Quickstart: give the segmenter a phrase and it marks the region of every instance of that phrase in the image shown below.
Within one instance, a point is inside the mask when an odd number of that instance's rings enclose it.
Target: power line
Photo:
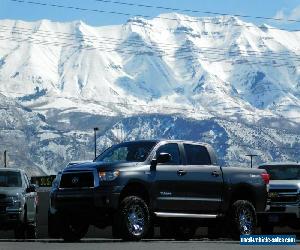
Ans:
[[[101,0],[93,0],[97,2],[107,3],[111,3],[121,5],[134,6],[148,8],[152,8],[170,11],[176,11],[194,13],[203,14],[207,14],[225,16],[230,16],[246,18],[251,18],[269,20],[277,21],[294,22],[300,22],[300,20],[294,19],[277,18],[273,17],[255,16],[248,15],[234,14],[225,13],[208,11],[203,11],[190,9],[170,8],[172,7],[157,6],[151,5],[139,4],[124,2],[119,1]]]
[[[86,41],[86,38],[88,38],[88,41],[99,41],[99,39],[107,40],[115,42],[120,42],[120,44],[128,43],[131,44],[141,45],[146,46],[144,45],[146,44],[139,40],[133,39],[129,39],[124,41],[124,39],[119,39],[112,37],[103,36],[99,37],[99,36],[88,35],[83,35],[76,33],[68,33],[55,31],[55,32],[48,30],[37,30],[32,28],[18,27],[14,26],[12,32],[11,30],[11,26],[1,25],[0,26],[5,28],[2,28],[3,32],[6,31],[4,30],[9,31],[13,34],[20,32],[21,33],[26,33],[22,31],[24,31],[33,32],[33,34],[37,34],[42,33],[42,35],[46,35],[48,38],[50,34],[56,35],[54,34],[58,34],[54,37],[67,39],[71,40],[73,36],[76,39],[82,39],[78,41]],[[257,51],[253,50],[244,50],[230,51],[227,49],[207,47],[202,46],[201,48],[206,50],[210,50],[223,51],[231,53],[244,53],[242,52],[249,53],[257,53]],[[298,55],[293,52],[293,54],[290,53],[292,52],[279,52],[267,51],[268,54],[283,56],[296,57],[298,58]],[[168,43],[163,43],[161,42],[157,43],[151,40],[148,41],[153,45],[154,44],[160,45],[165,48],[175,48],[182,49],[182,46],[174,46],[174,44]],[[150,37],[147,38],[151,39]],[[143,27],[145,26],[140,26]]]
[[[116,39],[105,37],[100,41],[99,39],[90,39],[88,36],[86,37],[81,36],[79,42],[92,42],[97,41],[98,43],[111,45],[122,46],[120,45],[129,46],[135,46],[139,45],[156,51],[162,54],[165,50],[176,49],[176,48],[180,50],[179,54],[186,52],[190,52],[204,54],[202,53],[221,55],[240,56],[248,57],[252,55],[258,58],[263,58],[282,60],[286,61],[286,59],[292,59],[295,61],[300,61],[300,57],[296,55],[292,55],[289,53],[278,53],[272,52],[264,53],[266,52],[261,53],[256,51],[249,50],[245,51],[237,50],[239,51],[231,51],[223,49],[212,48],[206,47],[202,47],[196,50],[192,48],[187,47],[173,46],[169,46],[163,47],[164,51],[158,50],[161,48],[155,47],[154,42],[150,41],[151,45],[146,44],[139,41],[124,41],[121,39]],[[39,35],[40,37],[49,38],[51,33],[45,34],[43,31],[40,35],[36,32],[32,34],[28,32],[33,31],[31,29],[14,28],[13,34],[29,35],[32,40],[31,35]],[[51,38],[65,39],[74,41],[72,38],[58,35],[54,36]],[[10,29],[1,28],[0,24],[0,32],[10,31]],[[284,58],[280,57],[284,55]],[[57,41],[53,43],[58,43]]]
[[[22,3],[34,5],[44,6],[48,6],[58,8],[70,9],[74,10],[85,11],[93,12],[110,14],[127,16],[128,17],[134,17],[132,16],[146,18],[152,19],[152,16],[146,15],[140,15],[128,13],[112,11],[109,11],[97,9],[91,9],[79,7],[68,5],[61,5],[57,4],[45,3],[35,1],[15,0],[6,0],[8,1]],[[272,29],[292,32],[293,31],[300,31],[299,29],[286,29],[271,27],[267,27],[267,29]],[[172,18],[159,16],[154,18],[159,19],[175,21],[178,21],[178,18]],[[194,23],[198,23],[199,21],[200,20],[195,20],[195,17],[191,17],[191,19],[181,19],[181,21],[189,22]],[[235,24],[230,24],[233,26],[243,27],[252,28],[257,27],[253,25]],[[212,22],[205,21],[201,23],[209,23],[214,24],[213,20]]]
[[[291,59],[300,60],[300,58],[297,54],[292,55],[291,53],[277,52],[268,51],[262,53],[257,51],[251,50],[241,50],[231,51],[227,49],[206,47],[201,47],[199,51],[189,47],[175,46],[173,44],[155,43],[150,40],[151,45],[147,45],[139,40],[128,40],[118,39],[110,37],[101,37],[91,36],[93,37],[88,36],[88,37],[82,35],[77,37],[77,34],[72,33],[68,33],[56,32],[59,34],[64,34],[62,35],[55,35],[54,38],[73,40],[71,36],[75,36],[76,41],[79,37],[79,42],[92,42],[96,41],[102,44],[105,42],[109,43],[109,45],[115,44],[116,45],[136,45],[143,46],[149,48],[158,50],[159,48],[153,46],[159,45],[165,49],[178,49],[182,52],[189,51],[200,53],[208,52],[211,54],[215,52],[219,55],[223,52],[223,55],[228,54],[232,56],[236,56],[240,55],[247,56],[253,55],[257,57],[263,57],[267,56],[268,58],[281,60]],[[50,38],[51,33],[56,34],[48,31],[37,31],[33,29],[14,27],[12,34],[22,34],[35,35],[37,34],[42,37]],[[0,28],[0,32],[10,31],[12,29]],[[29,33],[30,31],[34,31],[34,34]],[[0,25],[5,27],[9,27],[10,26]],[[284,59],[281,58],[281,56],[285,56]],[[245,53],[247,55],[242,55]]]
[[[127,49],[127,50],[116,48],[109,48],[101,46],[97,47],[90,45],[80,45],[80,46],[68,43],[42,41],[32,37],[25,39],[20,39],[13,37],[9,37],[1,36],[0,40],[11,40],[17,42],[27,42],[39,45],[51,46],[57,46],[59,45],[63,47],[68,47],[80,50],[99,50],[107,52],[111,52],[115,51],[121,54],[138,55],[146,54],[149,56],[168,57],[173,58],[176,60],[181,59],[185,59],[191,62],[199,62],[199,60],[206,61],[212,63],[221,62],[225,62],[233,64],[259,65],[263,66],[278,67],[294,67],[294,65],[287,64],[286,62],[281,64],[277,64],[277,62],[273,60],[272,62],[264,61],[254,61],[252,60],[250,61],[245,58],[256,59],[265,59],[270,60],[270,58],[262,56],[261,57],[253,58],[249,56],[241,54],[242,58],[235,61],[229,58],[220,58],[220,54],[214,54],[219,57],[215,57],[208,58],[201,54],[202,58],[196,58],[191,55],[185,55],[180,53],[170,54],[154,51],[139,51],[135,49]],[[191,54],[195,51],[190,51]],[[148,49],[152,49],[150,46]],[[293,60],[297,62],[299,60]],[[284,60],[283,58],[279,60]]]

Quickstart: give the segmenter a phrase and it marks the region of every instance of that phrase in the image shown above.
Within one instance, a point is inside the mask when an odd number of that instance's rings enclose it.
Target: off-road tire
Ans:
[[[78,221],[74,218],[66,218],[61,221],[61,236],[65,242],[77,242],[81,240],[86,234],[88,231],[89,225],[82,221]]]
[[[255,209],[251,202],[250,202],[246,200],[236,200],[231,206],[229,213],[229,221],[228,225],[229,225],[228,229],[230,233],[230,235],[234,240],[238,240],[240,239],[240,235],[250,235],[255,233],[256,226],[257,222],[257,218]]]
[[[115,234],[120,236],[120,238],[126,241],[138,241],[146,236],[150,227],[151,223],[150,215],[148,207],[146,203],[142,198],[135,196],[129,196],[124,198],[121,202],[120,206],[115,216],[113,225]],[[143,225],[134,227],[135,224],[129,219],[133,217],[137,220],[143,221]]]
[[[48,234],[49,238],[60,238],[60,228],[59,219],[58,215],[51,214],[49,210],[48,213]]]
[[[27,210],[25,206],[24,211],[23,220],[22,220],[18,223],[14,229],[14,235],[16,239],[24,239],[26,238],[27,220]]]

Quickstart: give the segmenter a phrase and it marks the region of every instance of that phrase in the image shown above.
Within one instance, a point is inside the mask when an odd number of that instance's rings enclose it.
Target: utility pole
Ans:
[[[251,160],[251,169],[253,166],[253,157],[257,157],[259,155],[252,154],[248,154],[245,156],[249,156]]]
[[[7,150],[5,150],[4,153],[4,166],[6,169],[7,165]]]
[[[96,131],[100,130],[98,129],[100,128],[96,127],[94,129],[94,155],[96,160],[97,152],[97,148],[96,135]]]

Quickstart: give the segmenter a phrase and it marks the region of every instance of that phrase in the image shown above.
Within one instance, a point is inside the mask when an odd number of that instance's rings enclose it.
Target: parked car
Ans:
[[[269,197],[267,206],[267,210],[262,219],[261,227],[262,233],[269,234],[273,233],[274,226],[289,226],[295,229],[300,229],[300,164],[296,163],[286,162],[282,162],[280,163],[267,163],[259,166],[258,169],[264,169],[268,172],[270,176],[269,191]]]
[[[36,222],[38,205],[37,200],[36,186],[30,184],[29,180],[26,174],[23,170],[18,169],[14,169],[0,168],[0,229],[5,230],[14,230],[15,237],[19,239],[22,238],[36,238],[37,233]]]
[[[192,238],[197,227],[201,225],[210,225],[211,230],[217,235],[222,223],[233,238],[239,239],[240,234],[252,234],[255,230],[257,218],[256,213],[266,209],[268,175],[265,170],[231,167],[220,167],[217,163],[216,155],[208,144],[186,141],[164,140],[147,140],[126,142],[110,147],[101,154],[92,162],[81,163],[66,167],[57,177],[50,193],[49,220],[53,232],[59,232],[63,239],[67,241],[75,241],[81,239],[87,232],[89,225],[94,225],[101,228],[112,225],[113,236],[127,240],[139,240],[145,237],[151,237],[154,225],[159,225],[161,234],[164,238],[187,239]]]

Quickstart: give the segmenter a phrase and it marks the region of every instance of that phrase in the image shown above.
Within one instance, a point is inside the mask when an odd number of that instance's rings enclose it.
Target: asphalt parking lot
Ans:
[[[299,245],[293,246],[241,246],[239,242],[229,241],[209,241],[205,240],[201,241],[197,240],[193,241],[152,240],[137,242],[122,242],[117,240],[103,239],[85,239],[80,242],[76,243],[66,243],[59,240],[51,240],[43,239],[45,240],[27,241],[3,240],[0,241],[0,250],[5,250],[9,249],[18,250],[53,250],[51,249],[60,250],[89,250],[96,249],[115,250],[119,249],[124,250],[141,250],[167,250],[176,249],[180,250],[184,249],[223,250],[230,250],[241,249],[245,250],[252,249],[299,249]]]

